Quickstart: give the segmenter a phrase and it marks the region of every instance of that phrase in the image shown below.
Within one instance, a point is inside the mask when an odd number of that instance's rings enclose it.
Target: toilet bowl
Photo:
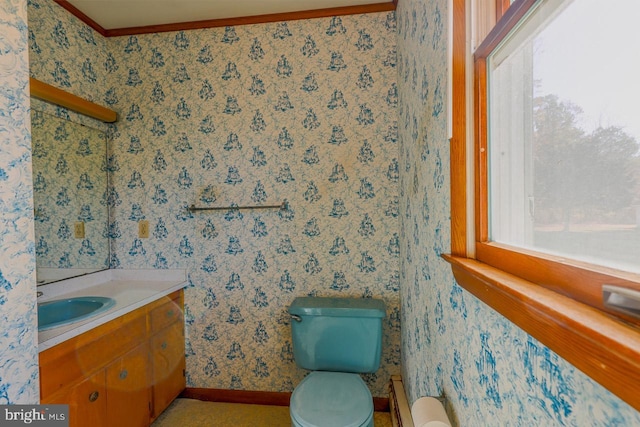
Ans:
[[[373,398],[366,384],[359,374],[376,372],[380,365],[382,334],[382,322],[386,309],[383,301],[374,299],[348,298],[298,297],[288,307],[292,320],[292,343],[295,363],[300,367],[311,371],[294,390],[290,403],[291,424],[296,427],[373,427]]]
[[[298,427],[373,427],[373,416],[374,410],[372,396],[367,386],[358,374],[347,373],[315,371],[305,377],[292,394],[290,405],[290,413],[293,426]]]

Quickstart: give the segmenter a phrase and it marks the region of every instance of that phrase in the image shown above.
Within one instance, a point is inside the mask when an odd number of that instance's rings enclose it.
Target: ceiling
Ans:
[[[64,7],[71,5],[71,9],[75,8],[106,31],[142,27],[225,19],[310,11],[315,10],[338,8],[344,8],[347,13],[350,9],[365,6],[386,4],[390,6],[395,4],[395,0],[68,0],[64,1],[55,0]],[[350,13],[358,13],[356,8]]]

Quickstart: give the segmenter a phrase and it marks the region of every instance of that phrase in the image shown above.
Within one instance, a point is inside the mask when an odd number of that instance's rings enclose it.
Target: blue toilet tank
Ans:
[[[360,373],[373,373],[379,368],[382,344],[382,320],[385,316],[386,310],[384,302],[378,299],[310,297],[297,297],[290,306],[288,311],[292,317],[291,323],[294,357],[297,365],[307,370]]]

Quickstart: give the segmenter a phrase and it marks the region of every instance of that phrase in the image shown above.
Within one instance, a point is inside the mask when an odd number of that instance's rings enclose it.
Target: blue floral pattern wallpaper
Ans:
[[[105,133],[87,125],[77,123],[42,111],[41,106],[34,103],[32,107],[31,129],[36,251],[38,272],[43,268],[65,269],[81,267],[88,270],[99,270],[109,267],[109,243],[105,233],[109,219],[106,205],[107,175],[106,167],[107,141]],[[84,237],[75,237],[74,227],[79,221],[83,224]]]
[[[394,121],[397,101],[394,63],[384,63],[395,49],[393,14],[378,14],[116,38],[110,46],[114,57],[110,81],[119,83],[105,93],[105,101],[122,113],[122,121],[114,131],[113,174],[115,216],[112,230],[115,246],[114,267],[187,268],[192,288],[187,289],[187,369],[189,386],[290,392],[304,374],[293,363],[287,307],[296,295],[339,295],[383,298],[389,307],[384,336],[386,343],[381,370],[367,378],[376,395],[383,395],[390,373],[399,372],[398,222],[396,205],[398,175]],[[205,206],[283,205],[279,208],[256,210],[229,209],[213,212],[190,212],[185,208],[190,205]],[[150,239],[137,239],[135,221],[147,218],[151,231]]]
[[[0,332],[0,405],[33,403],[38,401],[39,395],[35,282],[35,271],[33,201],[31,183],[31,153],[28,49],[27,16],[27,6],[24,0],[0,0],[0,98],[0,302],[0,321],[2,325]]]
[[[455,282],[449,265],[439,257],[450,249],[450,212],[449,149],[446,110],[448,0],[401,0],[396,11],[398,32],[398,131],[400,183],[400,244],[402,352],[403,380],[411,401],[425,395],[443,395],[447,397],[451,420],[462,426],[510,425],[515,426],[625,426],[640,425],[640,414],[463,289]]]
[[[188,386],[289,392],[304,373],[293,366],[286,305],[297,295],[351,295],[383,298],[387,304],[383,367],[368,379],[375,396],[384,396],[389,375],[401,372],[411,402],[424,395],[446,395],[453,425],[559,425],[583,426],[640,425],[638,413],[458,286],[440,255],[449,250],[449,148],[446,134],[448,1],[400,0],[397,12],[103,39],[48,0],[29,0],[31,75],[118,110],[121,119],[110,130],[114,142],[106,165],[114,179],[106,197],[114,213],[107,231],[113,243],[113,268],[186,268],[189,276],[186,300]],[[189,206],[278,205],[282,207],[253,211],[228,208],[220,212],[189,212]],[[145,240],[137,237],[137,220],[148,219],[152,236]]]
[[[107,233],[112,241],[112,268],[186,268],[190,282],[186,292],[187,378],[189,386],[290,392],[305,374],[293,362],[287,306],[298,295],[377,297],[387,302],[381,370],[365,378],[376,396],[385,396],[389,376],[400,372],[399,261],[396,54],[394,13],[383,13],[113,38],[100,43],[83,25],[50,1],[31,0],[32,75],[40,79],[65,88],[118,111],[120,120],[109,130],[113,140],[106,166],[112,177],[105,199],[113,214]],[[189,212],[188,205],[230,207],[221,211]],[[137,237],[139,220],[149,221],[150,238]],[[271,205],[278,207],[250,211],[233,207]]]
[[[35,244],[38,280],[48,281],[60,277],[67,277],[82,272],[102,269],[110,265],[108,230],[105,226],[108,222],[107,191],[105,180],[108,173],[105,148],[100,148],[102,136],[109,130],[108,124],[34,98],[31,102],[33,121],[33,179],[35,214]],[[104,105],[100,98],[106,84],[107,71],[101,66],[94,66],[92,61],[103,62],[107,60],[107,40],[90,28],[52,2],[28,1],[29,41],[29,65],[31,76],[94,102]],[[84,222],[85,238],[75,239],[74,224],[78,221]]]

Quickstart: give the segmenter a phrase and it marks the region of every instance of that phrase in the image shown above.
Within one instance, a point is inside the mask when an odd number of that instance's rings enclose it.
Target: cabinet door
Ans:
[[[42,404],[69,404],[69,427],[107,427],[111,425],[106,422],[106,416],[107,400],[105,382],[105,371],[101,370],[92,376],[87,378],[73,387],[66,388],[49,396],[41,401]]]
[[[185,388],[185,375],[184,377],[185,361],[184,324],[181,322],[176,322],[156,334],[152,338],[152,354],[153,362],[152,366],[153,374],[153,418],[157,417]]]
[[[150,418],[151,397],[149,363],[149,346],[146,342],[110,364],[106,369],[107,405],[107,422],[108,426],[129,427],[139,427],[148,426]]]

